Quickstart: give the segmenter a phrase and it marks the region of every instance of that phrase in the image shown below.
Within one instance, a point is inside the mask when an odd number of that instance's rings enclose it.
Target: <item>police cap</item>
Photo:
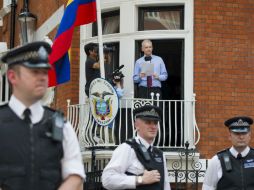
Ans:
[[[136,118],[140,118],[144,120],[150,120],[157,121],[161,121],[161,109],[159,107],[151,105],[147,105],[137,108],[133,111],[135,120]]]
[[[226,120],[224,124],[228,127],[230,131],[238,133],[246,133],[250,131],[250,127],[253,123],[253,119],[249,117],[245,116],[240,116],[238,117],[234,117],[227,120]]]
[[[3,62],[9,65],[19,64],[24,66],[28,68],[44,68],[48,69],[52,66],[48,63],[48,54],[51,53],[51,48],[49,44],[45,42],[41,41],[36,42],[28,43],[22,46],[12,49],[8,52],[1,58],[2,62]]]

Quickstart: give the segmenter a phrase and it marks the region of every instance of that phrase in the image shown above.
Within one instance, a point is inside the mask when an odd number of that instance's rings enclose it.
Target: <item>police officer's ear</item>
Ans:
[[[134,125],[137,132],[140,130],[139,127],[139,119],[136,118],[134,122],[135,122],[135,125]]]
[[[16,84],[17,78],[19,75],[20,69],[19,71],[20,67],[21,66],[16,65],[14,66],[9,67],[6,73],[7,75],[8,80],[11,85],[11,86]]]
[[[231,137],[232,133],[229,129],[228,140],[231,141],[232,137],[232,135]]]

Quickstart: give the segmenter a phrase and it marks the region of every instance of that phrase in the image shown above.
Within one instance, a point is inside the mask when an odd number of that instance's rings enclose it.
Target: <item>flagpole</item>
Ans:
[[[97,21],[98,37],[99,49],[99,53],[100,69],[100,74],[102,78],[105,78],[104,60],[103,49],[102,32],[101,13],[100,0],[96,0],[97,17]]]

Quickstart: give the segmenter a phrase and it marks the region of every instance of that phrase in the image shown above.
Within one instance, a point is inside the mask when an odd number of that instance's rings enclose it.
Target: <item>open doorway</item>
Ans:
[[[153,46],[153,54],[161,57],[164,61],[168,74],[168,79],[162,83],[162,89],[161,87],[162,95],[162,100],[184,100],[184,52],[184,39],[164,39],[162,40],[152,40]],[[163,110],[166,116],[170,115],[170,117],[164,117],[165,126],[170,126],[172,127],[163,129],[163,126],[161,122],[160,129],[162,135],[165,135],[165,141],[167,146],[180,146],[182,143],[181,139],[181,135],[184,131],[180,128],[183,123],[181,123],[181,116],[183,113],[181,108],[181,102],[176,101],[170,102],[170,106],[169,104],[165,104],[164,110]],[[135,58],[137,59],[142,56],[143,56],[143,52],[141,52],[141,46],[142,40],[136,42],[136,51]],[[160,146],[163,144],[161,139],[158,139],[158,135],[155,141],[158,141]],[[138,87],[136,84],[134,91],[136,94]]]
[[[162,99],[167,100],[179,100],[183,99],[184,95],[184,61],[183,63],[184,57],[184,40],[182,39],[164,39],[162,40],[152,40],[153,46],[153,54],[156,55],[160,56],[164,61],[168,74],[168,78],[166,81],[162,82]],[[137,40],[135,45],[136,51],[135,55],[135,59],[136,61],[139,57],[143,56],[143,52],[141,50],[141,44],[143,40]],[[135,84],[134,89],[135,94],[136,94],[138,86],[136,85]]]

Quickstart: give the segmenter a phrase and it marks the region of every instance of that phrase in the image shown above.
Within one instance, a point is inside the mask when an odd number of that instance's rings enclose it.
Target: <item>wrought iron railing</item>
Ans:
[[[159,106],[163,111],[163,117],[162,122],[160,122],[159,132],[154,144],[160,148],[184,148],[184,142],[188,141],[192,149],[199,142],[200,134],[196,123],[195,114],[195,95],[192,100],[166,100],[144,99],[135,99],[137,98],[130,99],[124,98],[119,100],[119,111],[115,120],[108,126],[101,126],[96,123],[91,113],[89,103],[73,105],[70,105],[70,101],[68,101],[67,118],[72,124],[79,137],[81,149],[97,146],[111,147],[115,147],[130,138],[134,137],[136,132],[134,126],[133,113],[133,109],[146,104],[154,104]]]
[[[185,141],[185,147],[178,151],[178,156],[173,160],[176,160],[172,162],[167,159],[168,167],[168,173],[170,180],[170,185],[172,190],[196,190],[201,189],[201,187],[205,173],[206,169],[207,169],[208,161],[206,160],[202,162],[197,155],[198,154],[195,149],[189,148],[189,143]],[[90,160],[85,161],[85,166],[87,178],[84,184],[84,189],[99,190],[103,189],[101,181],[101,177],[103,170],[109,161],[109,159],[103,159],[99,157],[99,151],[103,150],[103,147],[92,147],[91,152]]]
[[[197,153],[195,149],[191,149],[189,148],[189,144],[188,140],[185,144],[185,149],[184,149],[179,152],[178,159],[177,159],[172,163],[171,167],[168,171],[169,173],[169,177],[174,179],[172,185],[174,189],[178,190],[182,189],[189,190],[196,190],[200,189],[201,184],[205,175],[205,171],[206,171],[208,165],[208,161],[206,160],[202,163],[199,159],[199,157],[195,156]]]

